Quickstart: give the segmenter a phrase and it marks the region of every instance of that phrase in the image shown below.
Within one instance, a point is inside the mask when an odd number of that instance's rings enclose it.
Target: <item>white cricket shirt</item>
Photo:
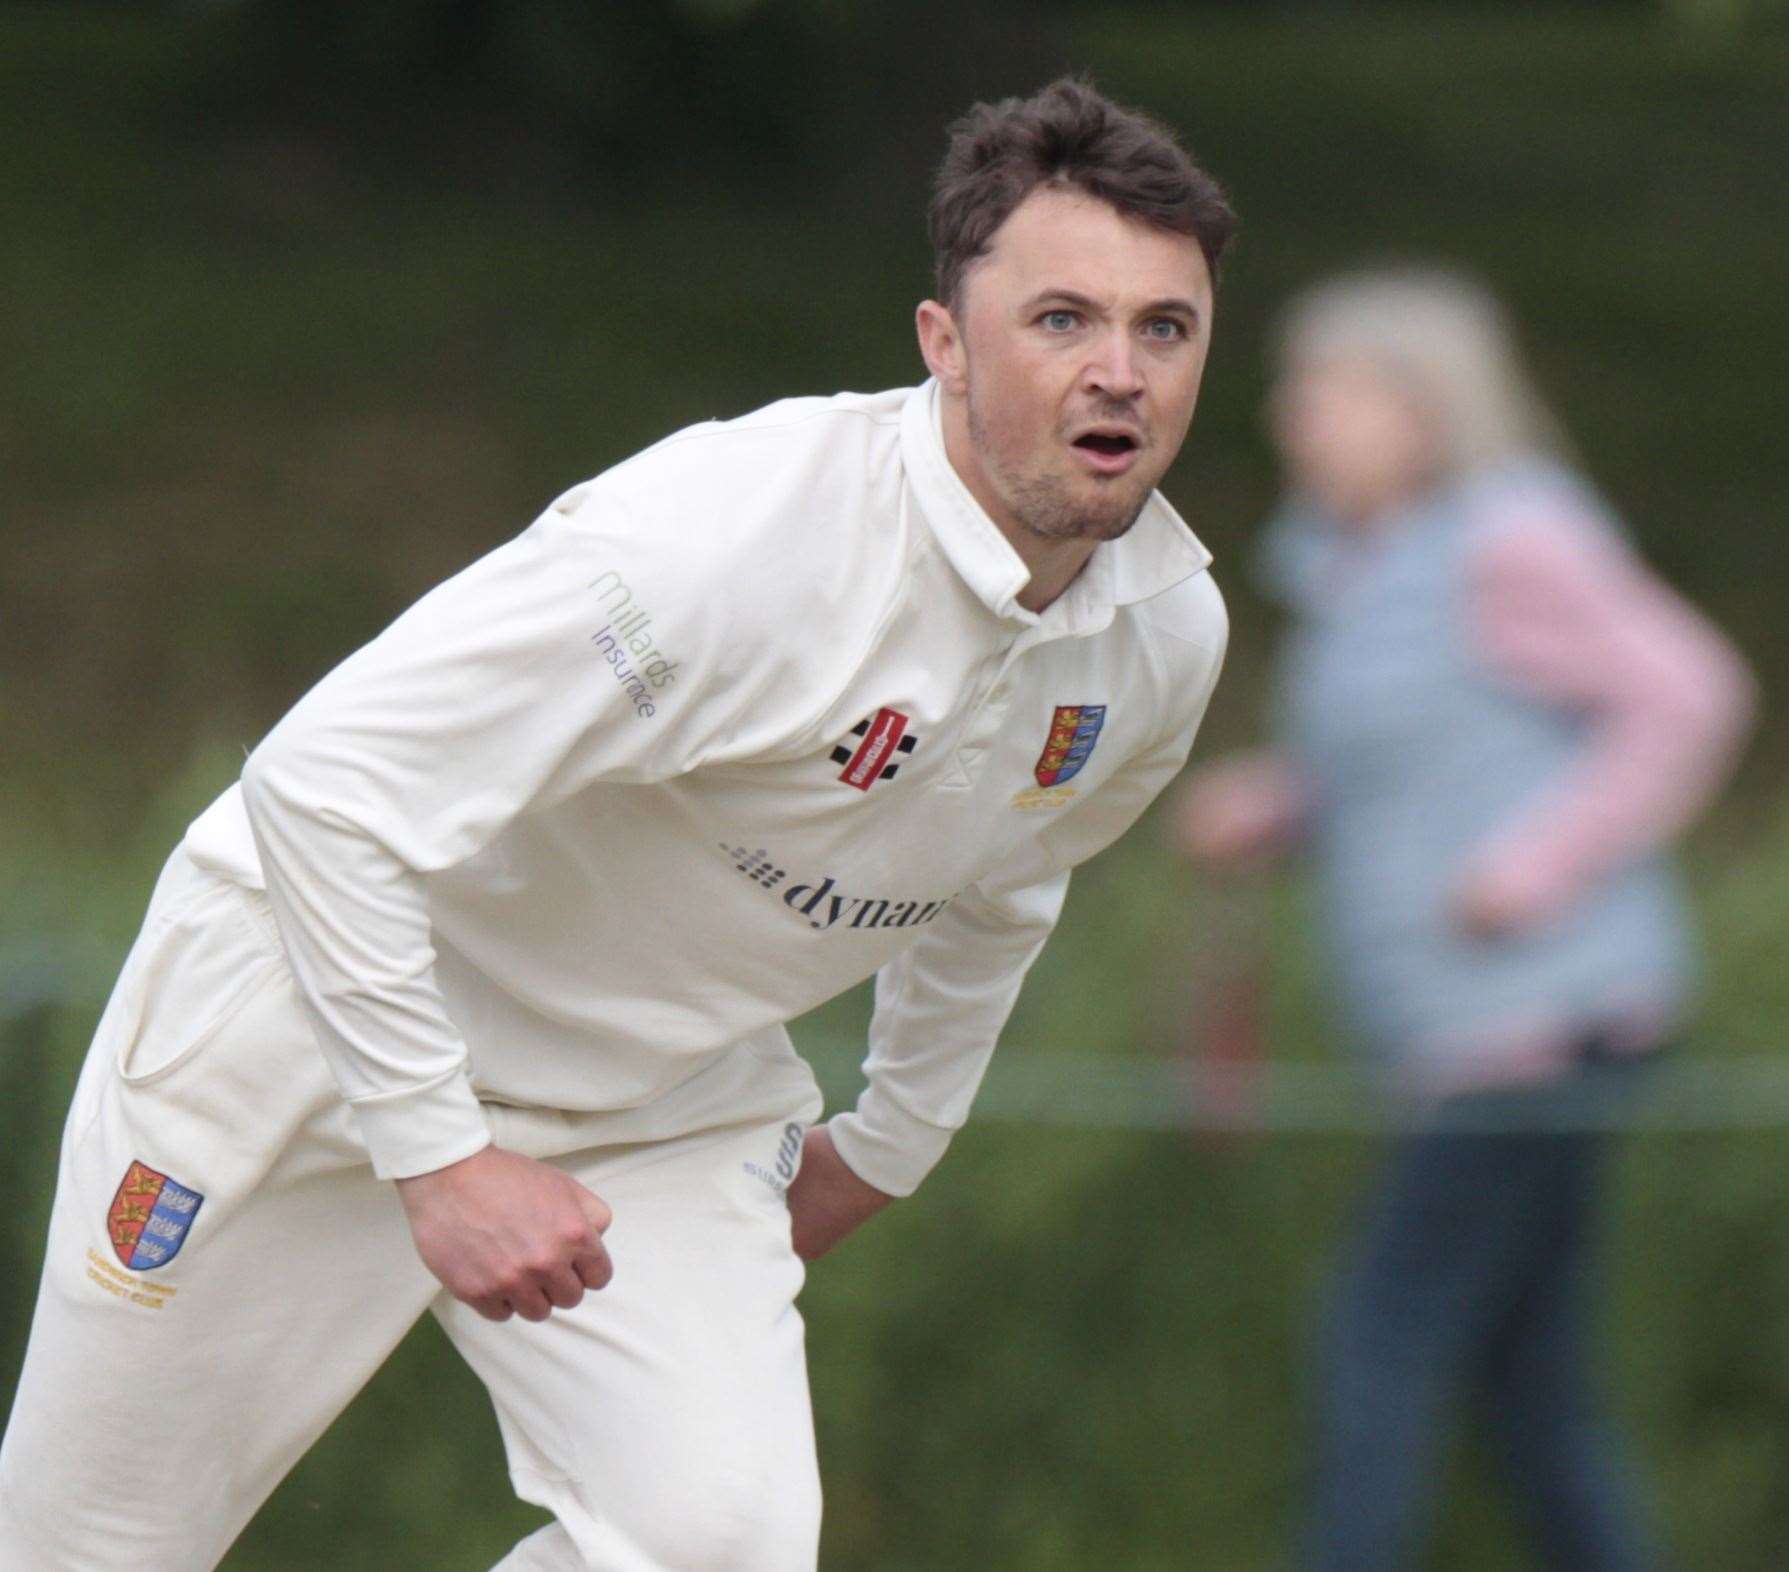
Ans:
[[[240,782],[190,828],[186,848],[203,866],[266,889],[319,1040],[383,1177],[427,1172],[474,1153],[491,1139],[481,1101],[610,1114],[609,1139],[651,1139],[731,1122],[767,1096],[813,1095],[781,1023],[878,972],[864,1097],[831,1125],[844,1161],[881,1190],[910,1193],[961,1125],[1021,980],[1057,918],[1071,866],[1113,841],[1182,765],[1220,667],[1227,625],[1206,552],[1159,494],[1123,539],[1101,545],[1068,591],[1040,615],[1018,606],[1028,570],[946,461],[934,387],[790,401],[678,433],[562,496],[528,529],[430,593],[319,683],[252,753]]]

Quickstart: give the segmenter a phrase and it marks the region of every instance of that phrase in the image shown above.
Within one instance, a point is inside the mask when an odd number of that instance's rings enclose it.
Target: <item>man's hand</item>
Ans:
[[[842,1161],[824,1124],[811,1128],[806,1135],[801,1167],[788,1192],[794,1248],[803,1261],[815,1261],[866,1220],[887,1206],[894,1197],[868,1184]]]
[[[491,1320],[507,1320],[513,1312],[530,1321],[545,1320],[553,1308],[569,1309],[579,1303],[586,1289],[600,1289],[610,1281],[613,1268],[601,1237],[612,1219],[609,1206],[578,1182],[553,1166],[491,1146],[468,1158],[436,1171],[396,1181],[421,1260],[452,1294]]]

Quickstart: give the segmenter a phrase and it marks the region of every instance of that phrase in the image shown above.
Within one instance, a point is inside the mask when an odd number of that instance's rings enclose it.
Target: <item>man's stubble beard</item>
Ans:
[[[1012,472],[1000,464],[973,396],[968,401],[968,424],[971,441],[1022,529],[1041,539],[1054,541],[1080,539],[1113,540],[1125,534],[1137,520],[1153,489],[1116,476],[1108,484],[1111,493],[1099,500],[1105,505],[1090,506],[1071,497],[1064,477],[1047,474],[1029,475]]]

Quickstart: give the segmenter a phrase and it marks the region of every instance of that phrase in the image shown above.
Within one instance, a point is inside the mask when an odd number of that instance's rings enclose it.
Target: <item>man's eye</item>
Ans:
[[[1164,342],[1176,340],[1186,336],[1184,326],[1173,318],[1157,318],[1148,322],[1145,327],[1145,332],[1148,337]]]
[[[1078,320],[1074,312],[1062,309],[1045,312],[1039,320],[1048,332],[1066,332],[1072,330]]]

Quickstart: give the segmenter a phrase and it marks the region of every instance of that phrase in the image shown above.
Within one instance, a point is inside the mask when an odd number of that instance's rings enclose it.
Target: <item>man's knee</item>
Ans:
[[[819,1483],[812,1475],[769,1482],[758,1480],[710,1481],[711,1499],[696,1513],[698,1523],[681,1548],[686,1559],[668,1558],[665,1566],[701,1568],[701,1572],[811,1572],[817,1563],[821,1507]]]
[[[574,1542],[561,1525],[555,1522],[520,1541],[502,1561],[492,1568],[490,1572],[584,1572],[586,1563]]]
[[[772,1475],[758,1468],[729,1467],[727,1460],[691,1455],[662,1489],[629,1492],[626,1499],[614,1499],[615,1480],[579,1486],[568,1483],[551,1493],[560,1522],[524,1540],[494,1572],[811,1572],[817,1561],[821,1505],[819,1483],[811,1468],[782,1470]]]

